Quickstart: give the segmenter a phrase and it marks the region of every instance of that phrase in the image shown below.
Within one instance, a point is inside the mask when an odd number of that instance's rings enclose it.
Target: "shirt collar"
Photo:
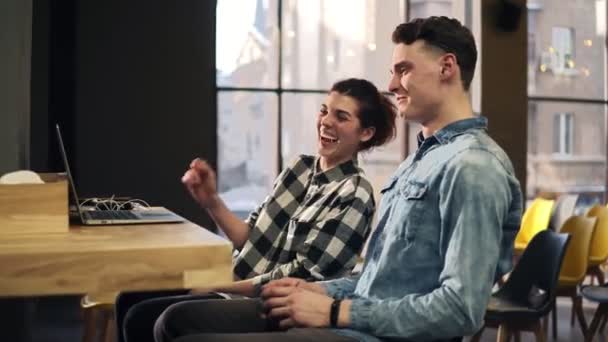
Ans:
[[[432,137],[428,138],[433,138],[438,142],[442,144],[448,143],[453,137],[461,134],[471,129],[487,129],[487,118],[480,115],[475,117],[461,120],[451,123],[434,133]],[[420,147],[425,140],[422,132],[418,132],[417,139],[418,147]]]
[[[348,176],[356,174],[360,172],[358,166],[357,157],[342,163],[328,170],[322,171],[319,164],[320,157],[316,157],[313,172],[313,182],[319,184],[319,185],[341,180]]]

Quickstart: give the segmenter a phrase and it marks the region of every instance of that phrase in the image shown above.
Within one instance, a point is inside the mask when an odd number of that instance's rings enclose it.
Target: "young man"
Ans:
[[[470,31],[456,20],[443,17],[430,17],[399,25],[393,34],[394,47],[389,88],[396,96],[400,113],[405,119],[421,123],[423,129],[418,136],[418,150],[404,161],[382,190],[382,200],[378,212],[378,225],[371,238],[364,268],[361,275],[316,283],[290,278],[269,282],[262,291],[262,309],[256,308],[256,301],[232,302],[231,307],[215,302],[193,315],[186,304],[170,307],[156,323],[156,341],[195,341],[228,340],[280,341],[284,340],[375,341],[385,338],[432,341],[452,341],[473,333],[480,328],[494,280],[510,269],[513,240],[519,226],[522,208],[522,195],[509,158],[486,133],[486,119],[473,114],[468,93],[477,57],[474,39]],[[209,319],[208,330],[193,331],[186,322]],[[276,327],[267,322],[289,329],[281,332],[268,332]],[[221,327],[214,325],[219,314],[224,321]]]

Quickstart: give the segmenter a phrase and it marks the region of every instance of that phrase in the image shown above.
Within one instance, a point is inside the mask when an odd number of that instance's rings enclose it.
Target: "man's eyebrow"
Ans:
[[[394,64],[393,68],[390,71],[392,72],[396,70],[406,68],[404,67],[411,66],[409,65],[411,64],[406,61],[401,61],[401,62]]]

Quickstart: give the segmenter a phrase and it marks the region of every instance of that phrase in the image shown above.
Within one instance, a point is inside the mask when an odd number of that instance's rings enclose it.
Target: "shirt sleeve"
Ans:
[[[440,274],[439,286],[427,293],[409,294],[397,299],[393,298],[380,299],[360,298],[353,300],[351,308],[351,327],[378,336],[397,337],[415,340],[433,340],[473,334],[480,328],[491,292],[501,245],[502,226],[507,216],[512,195],[509,187],[507,173],[496,157],[483,150],[476,150],[456,157],[448,164],[439,188],[439,210],[441,217],[441,252],[444,259],[444,265]]]
[[[344,299],[349,298],[353,294],[357,284],[360,275],[353,275],[351,276],[343,277],[338,279],[323,281],[318,282],[325,290],[328,296],[337,299]]]
[[[361,186],[362,177],[353,177],[352,186],[344,186],[338,193],[338,200],[334,201],[335,205],[330,208],[325,216],[317,219],[313,222],[304,222],[298,224],[310,224],[311,226],[303,243],[295,248],[295,257],[288,263],[279,265],[269,272],[253,278],[253,283],[259,286],[271,280],[291,276],[305,279],[320,280],[340,276],[352,270],[356,263],[358,255],[368,234],[374,210],[374,204],[371,186]]]

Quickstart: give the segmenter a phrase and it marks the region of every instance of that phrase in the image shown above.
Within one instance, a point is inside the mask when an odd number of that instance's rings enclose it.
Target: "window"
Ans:
[[[553,153],[560,155],[573,155],[573,117],[572,113],[559,113],[554,116],[554,142]]]
[[[528,102],[528,128],[529,132],[536,132],[538,128],[538,113],[537,104],[533,102]],[[538,149],[538,137],[534,134],[528,134],[528,150],[532,153],[537,153]]]
[[[575,69],[574,54],[574,29],[563,27],[553,27],[552,32],[552,47],[548,48],[551,55],[551,66],[554,73],[559,74],[565,74],[567,70]]]
[[[531,200],[542,192],[579,194],[583,198],[601,199],[605,203],[607,176],[606,128],[608,113],[608,99],[606,95],[606,14],[605,0],[568,2],[542,1],[527,1],[529,24],[529,34],[534,35],[534,47],[529,48],[529,54],[537,52],[538,59],[528,55],[528,79],[529,123],[528,132],[527,199]]]
[[[314,117],[329,88],[335,81],[348,77],[357,77],[369,79],[380,89],[386,89],[389,75],[388,66],[393,45],[390,36],[395,26],[404,21],[405,1],[401,0],[241,0],[217,0],[216,56],[218,100],[218,188],[229,208],[244,215],[262,201],[268,193],[279,170],[298,154],[314,154],[316,137]],[[362,165],[377,191],[404,158],[404,130],[399,128],[397,138],[387,146],[359,156]]]

